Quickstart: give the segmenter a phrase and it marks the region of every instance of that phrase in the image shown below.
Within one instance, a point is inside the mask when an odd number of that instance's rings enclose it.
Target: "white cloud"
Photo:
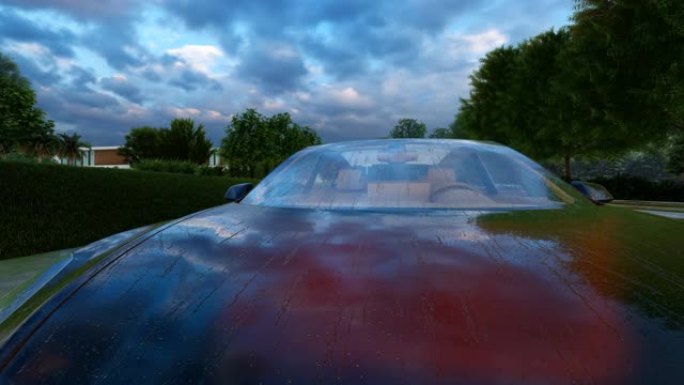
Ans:
[[[368,97],[361,94],[352,86],[348,86],[343,88],[339,87],[330,87],[324,88],[321,97],[322,100],[328,103],[336,104],[342,106],[356,108],[369,108],[373,106],[373,101]]]
[[[490,29],[480,33],[460,36],[460,40],[466,43],[466,47],[468,51],[478,55],[481,55],[505,44],[509,41],[508,37],[497,29]]]
[[[180,58],[194,70],[207,75],[212,75],[211,69],[217,62],[221,58],[225,56],[224,52],[219,48],[213,45],[185,45],[178,48],[169,49],[165,52],[172,56]]]

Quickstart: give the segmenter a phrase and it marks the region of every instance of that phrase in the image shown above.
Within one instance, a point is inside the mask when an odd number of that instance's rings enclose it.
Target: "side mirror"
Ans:
[[[235,185],[229,187],[224,196],[228,202],[234,202],[238,203],[253,189],[254,185],[251,183],[243,183]]]
[[[579,191],[593,202],[597,204],[603,204],[611,202],[614,198],[603,185],[598,184],[580,181],[574,181],[570,183]]]

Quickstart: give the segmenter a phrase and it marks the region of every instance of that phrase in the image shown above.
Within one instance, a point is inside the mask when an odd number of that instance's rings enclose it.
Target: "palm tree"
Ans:
[[[61,145],[61,142],[59,138],[50,132],[45,132],[41,133],[38,133],[31,136],[26,140],[25,145],[28,153],[36,156],[39,162],[42,162],[44,157],[50,157],[57,153]]]
[[[58,153],[59,156],[67,159],[67,165],[75,165],[76,159],[83,157],[84,151],[80,148],[85,147],[91,147],[88,143],[81,141],[81,135],[74,133],[70,135],[65,133],[58,134],[60,143]]]

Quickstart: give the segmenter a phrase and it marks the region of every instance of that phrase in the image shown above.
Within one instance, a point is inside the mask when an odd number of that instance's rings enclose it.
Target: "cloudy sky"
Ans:
[[[163,126],[175,117],[190,117],[204,124],[214,142],[218,143],[231,116],[251,107],[266,115],[288,111],[298,123],[311,126],[326,141],[384,136],[399,118],[408,117],[424,121],[430,129],[449,125],[458,109],[459,98],[468,95],[468,77],[486,51],[504,44],[516,43],[552,27],[565,26],[572,12],[573,0],[62,0],[1,0],[0,5],[0,50],[16,61],[37,92],[39,104],[56,123],[58,131],[76,131],[93,145],[120,145],[129,128],[142,125]]]

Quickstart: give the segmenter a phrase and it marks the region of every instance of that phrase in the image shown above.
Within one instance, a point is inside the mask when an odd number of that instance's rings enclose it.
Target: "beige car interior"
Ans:
[[[385,202],[393,204],[397,202],[416,203],[420,202],[428,203],[432,200],[438,201],[441,194],[434,196],[435,192],[448,186],[459,184],[455,171],[450,168],[430,168],[424,180],[414,181],[376,180],[369,183],[366,179],[362,168],[346,168],[338,171],[335,186],[337,199],[342,198],[347,194],[350,200],[368,200],[374,202]],[[492,202],[489,198],[474,189],[455,188],[444,193],[449,194],[452,200],[456,194],[459,200],[466,204],[470,201],[475,205],[481,205],[483,201]],[[325,200],[325,197],[319,196],[319,199]]]

